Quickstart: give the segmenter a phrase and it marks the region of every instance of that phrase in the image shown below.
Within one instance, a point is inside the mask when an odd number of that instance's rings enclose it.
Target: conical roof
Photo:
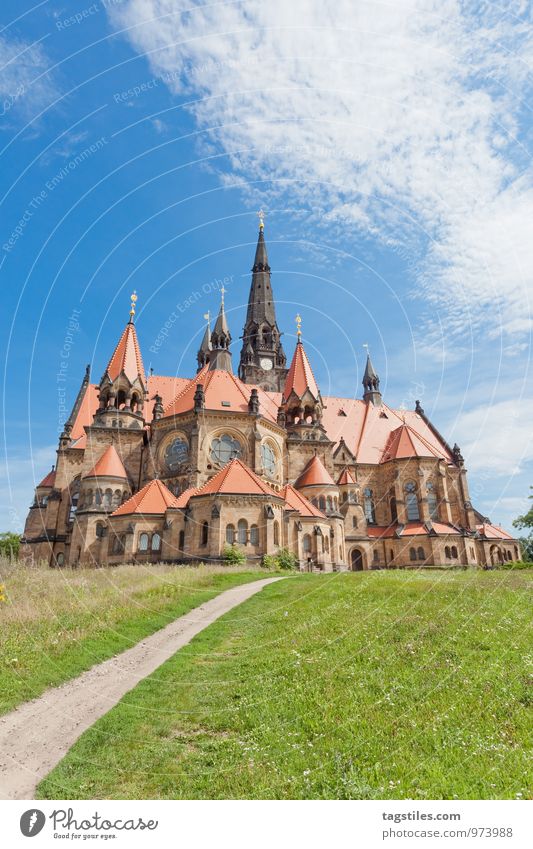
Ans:
[[[52,468],[38,485],[38,487],[53,487],[55,483],[56,474],[55,467],[56,466],[52,466]]]
[[[263,481],[245,464],[239,459],[233,459],[195,493],[196,497],[207,494],[217,494],[267,495],[271,497],[280,498],[279,494],[272,489]]]
[[[334,481],[318,456],[314,455],[311,459],[300,476],[295,483],[295,488],[301,488],[309,486],[335,486]]]
[[[393,459],[403,459],[411,457],[435,457],[439,458],[444,457],[444,452],[440,454],[419,434],[407,424],[404,423],[391,432],[382,456],[381,461],[383,463]]]
[[[301,516],[311,516],[319,518],[324,518],[324,514],[301,493],[296,490],[292,485],[288,484],[282,490],[282,494],[285,500],[285,509],[296,510]]]
[[[112,513],[112,516],[117,516],[134,514],[153,515],[161,515],[165,513],[168,508],[175,508],[180,506],[177,499],[170,491],[160,480],[154,479]]]
[[[127,479],[127,474],[121,459],[116,450],[114,445],[110,445],[103,453],[99,459],[89,472],[83,478],[96,477],[111,477]]]
[[[106,371],[111,381],[115,381],[123,371],[132,385],[137,378],[139,378],[143,386],[146,386],[146,380],[140,348],[135,328],[134,322],[130,320],[126,326],[112,355],[107,367]]]
[[[354,485],[355,481],[349,469],[344,469],[338,479],[337,484],[340,486],[350,485]]]
[[[365,370],[363,378],[363,385],[365,385],[367,381],[377,379],[379,379],[377,374],[373,366],[369,353],[368,352]]]
[[[320,397],[319,389],[301,339],[299,339],[297,343],[289,371],[287,376],[283,393],[283,401],[287,401],[293,391],[298,398],[302,398],[308,390],[316,401]]]

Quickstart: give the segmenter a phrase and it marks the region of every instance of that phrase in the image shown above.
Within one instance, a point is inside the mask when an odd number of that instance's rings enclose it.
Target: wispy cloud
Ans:
[[[2,118],[1,126],[5,129],[10,127],[15,121],[26,120],[41,112],[56,94],[56,85],[48,73],[49,61],[43,44],[38,42],[33,43],[16,38],[0,35],[0,114]]]
[[[233,177],[266,181],[261,187],[263,201],[284,195],[314,212],[313,226],[340,227],[345,234],[364,231],[413,260],[407,263],[417,290],[431,305],[446,310],[450,333],[461,334],[466,327],[509,331],[515,338],[531,330],[530,298],[533,270],[533,241],[529,236],[533,207],[533,174],[520,135],[532,48],[531,6],[516,2],[503,11],[487,4],[464,4],[454,0],[401,0],[395,3],[357,2],[350,0],[304,0],[205,4],[167,0],[128,0],[109,9],[113,24],[128,28],[127,36],[137,50],[146,54],[154,72],[163,75],[174,92],[191,98],[188,107],[205,133],[206,150],[215,146],[225,153]]]

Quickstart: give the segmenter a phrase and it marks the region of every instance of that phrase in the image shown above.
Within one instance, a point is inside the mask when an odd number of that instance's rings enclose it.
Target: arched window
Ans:
[[[352,524],[353,528],[357,528],[358,526],[358,521],[357,516],[354,515],[352,520]]]
[[[326,509],[326,500],[324,496],[320,496],[319,499],[319,506],[320,510],[325,511]]]
[[[395,524],[398,520],[397,507],[396,499],[394,496],[390,498],[390,504],[391,522]]]
[[[68,521],[73,522],[75,514],[78,508],[79,498],[79,492],[74,492],[71,496]]]
[[[326,535],[325,540],[325,546],[326,552],[330,553],[329,552],[330,548],[329,542],[329,539]]]
[[[248,525],[246,519],[240,519],[238,522],[238,543],[246,545],[247,541],[247,533]]]
[[[376,548],[373,553],[373,559],[375,563],[379,562],[379,552]]]
[[[201,544],[202,546],[206,546],[208,542],[209,532],[209,523],[205,520],[202,525],[201,534]]]
[[[410,560],[412,561],[416,561],[417,557],[416,549],[413,547],[411,547],[410,550]]]
[[[311,537],[309,534],[305,534],[303,538],[303,548],[304,552],[309,553],[311,552]]]
[[[451,553],[450,548],[451,547],[447,546],[445,548],[445,555],[446,559],[450,559],[451,557]]]
[[[138,550],[144,552],[148,550],[149,538],[148,533],[141,533],[139,537]]]
[[[122,409],[125,405],[126,397],[126,392],[123,390],[119,390],[116,397],[116,406],[118,409]]]
[[[64,555],[62,552],[57,554],[56,559],[56,563],[58,567],[62,567],[64,564]]]
[[[113,495],[113,506],[116,507],[120,506],[121,500],[121,494],[120,490],[115,490],[115,491]]]
[[[232,546],[235,542],[235,528],[233,524],[228,524],[226,527],[226,543]]]
[[[250,541],[251,545],[255,546],[259,546],[259,530],[257,525],[251,525],[250,530]]]
[[[453,559],[459,558],[458,557],[458,550],[456,546],[452,546],[451,551],[451,555]]]
[[[375,509],[373,493],[372,489],[368,488],[364,488],[364,511],[367,522],[371,524],[375,524],[376,520],[375,513]]]
[[[407,518],[408,521],[418,521],[420,517],[416,486],[412,481],[405,484],[405,495]]]
[[[274,541],[274,545],[279,546],[280,542],[279,523],[277,520],[274,522],[273,533]]]
[[[417,551],[418,559],[419,561],[425,560],[425,553],[423,547],[418,547]]]
[[[185,536],[185,532],[186,531],[182,530],[179,533],[179,537],[178,546],[179,550],[183,552],[184,548]]]
[[[154,533],[152,536],[151,543],[151,550],[154,552],[159,552],[161,548],[161,537],[158,533]]]
[[[333,511],[332,510],[332,500],[331,496],[327,496],[326,501],[326,510],[329,512]]]
[[[439,520],[437,496],[435,492],[434,484],[428,481],[427,486],[427,498],[428,510],[430,519],[435,520]]]
[[[100,489],[97,489],[95,494],[96,498],[95,497],[96,505],[97,507],[101,506],[102,502],[102,493]]]
[[[109,508],[111,508],[112,504],[112,500],[113,494],[111,489],[110,488],[105,490],[104,497],[104,507]]]
[[[112,548],[112,553],[114,554],[118,554],[122,552],[123,550],[121,538],[119,536],[115,536],[113,539]]]

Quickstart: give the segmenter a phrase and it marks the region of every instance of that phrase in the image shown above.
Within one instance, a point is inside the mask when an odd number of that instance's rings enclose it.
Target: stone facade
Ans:
[[[361,400],[322,397],[300,335],[288,370],[276,318],[264,232],[261,224],[237,377],[233,374],[230,331],[222,302],[213,331],[207,329],[198,354],[198,370],[195,378],[146,377],[134,320],[135,307],[98,385],[91,382],[88,368],[70,417],[59,440],[56,466],[39,485],[25,525],[23,556],[55,565],[220,561],[226,545],[235,543],[252,563],[285,547],[294,553],[302,569],[331,570],[417,567],[435,564],[486,566],[521,557],[518,542],[477,512],[471,505],[464,462],[458,446],[450,447],[417,403],[414,411],[396,411],[384,404],[377,374],[368,356]]]

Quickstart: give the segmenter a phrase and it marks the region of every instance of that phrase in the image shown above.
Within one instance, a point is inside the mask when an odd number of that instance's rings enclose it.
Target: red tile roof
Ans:
[[[402,526],[396,524],[388,526],[368,526],[367,531],[369,537],[373,538],[406,537],[422,535],[427,535],[428,531],[423,522],[410,522]],[[460,529],[452,525],[436,522],[431,523],[433,529],[437,535],[461,535]]]
[[[134,323],[130,321],[126,326],[113,353],[106,370],[112,382],[123,372],[132,384],[139,376],[144,386],[146,386],[146,380],[143,363]]]
[[[145,419],[150,420],[154,403],[153,399],[156,394],[161,395],[163,407],[167,407],[172,401],[183,389],[190,382],[190,378],[176,377],[169,377],[158,375],[152,375],[148,377],[148,399],[145,406]]]
[[[438,452],[408,425],[404,423],[390,433],[388,440],[382,455],[381,462],[383,463],[393,459],[400,459],[414,457],[430,457],[443,458],[443,452]]]
[[[208,494],[245,494],[266,495],[277,498],[283,497],[271,488],[246,465],[239,459],[233,459],[201,487],[196,490],[195,496],[200,496]]]
[[[296,481],[295,486],[299,488],[310,486],[335,486],[335,483],[319,458],[315,455],[308,463],[302,473]]]
[[[283,393],[283,400],[287,400],[293,391],[301,399],[307,390],[310,392],[314,399],[318,399],[319,395],[318,387],[310,364],[302,342],[298,341],[287,376]]]
[[[56,473],[54,465],[51,470],[43,479],[38,485],[38,487],[53,487],[55,483]]]
[[[118,508],[110,515],[117,516],[134,514],[153,515],[161,515],[165,513],[168,508],[174,508],[178,506],[176,497],[170,491],[160,480],[154,479]]]
[[[202,383],[205,397],[205,408],[211,410],[226,410],[230,412],[247,413],[249,399],[252,389],[257,389],[259,398],[259,406],[260,414],[271,421],[276,422],[278,406],[269,394],[259,387],[245,384],[236,376],[224,370],[215,369],[210,371],[209,366],[205,366],[196,376],[180,389],[175,397],[165,408],[164,416],[178,415],[194,409],[194,397],[197,385]]]
[[[350,485],[354,485],[355,481],[349,469],[344,469],[338,479],[337,485],[341,486]]]
[[[476,528],[480,534],[488,539],[510,540],[514,539],[513,535],[498,526],[488,523],[483,523],[485,524],[476,525]]]
[[[298,511],[301,516],[310,516],[325,519],[325,515],[309,500],[301,493],[296,490],[292,485],[288,484],[282,489],[281,493],[285,501],[285,509]]]
[[[114,445],[110,445],[102,454],[91,470],[84,475],[84,478],[95,477],[111,477],[127,479],[127,474],[121,459],[116,450]]]

